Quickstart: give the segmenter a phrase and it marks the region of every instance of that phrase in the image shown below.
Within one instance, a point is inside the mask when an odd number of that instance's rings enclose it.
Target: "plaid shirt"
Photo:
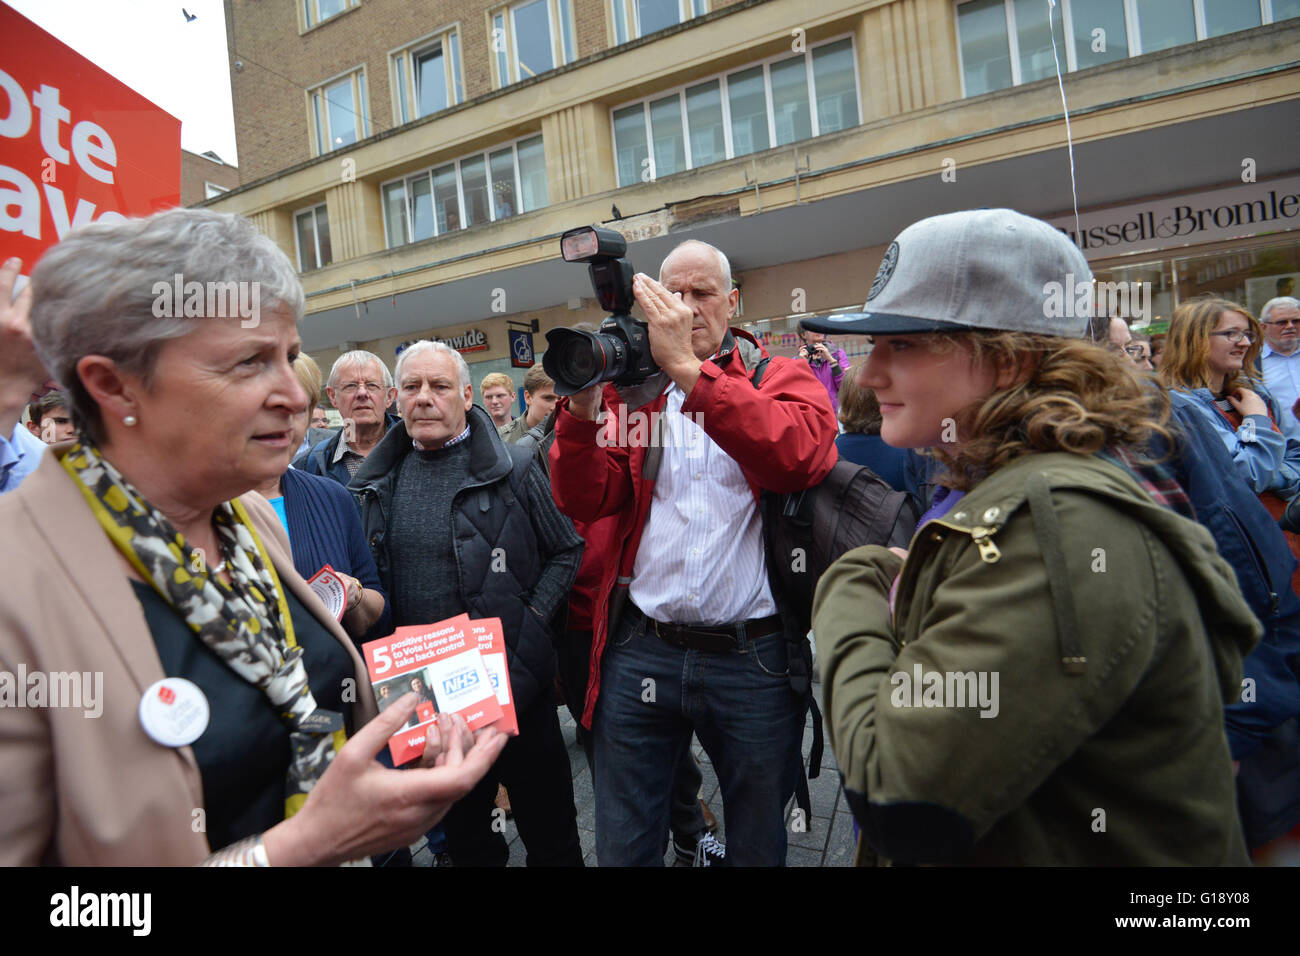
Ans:
[[[1194,510],[1186,493],[1174,477],[1172,471],[1167,465],[1141,459],[1125,446],[1113,445],[1101,450],[1096,456],[1126,472],[1158,503],[1191,520],[1196,520]]]

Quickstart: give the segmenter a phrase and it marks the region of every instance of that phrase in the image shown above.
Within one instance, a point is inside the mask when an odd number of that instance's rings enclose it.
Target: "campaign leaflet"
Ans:
[[[499,618],[473,619],[468,621],[470,635],[477,640],[479,650],[496,693],[497,700],[504,714],[496,725],[499,730],[512,736],[517,736],[519,732],[515,708],[509,678],[502,626]]]
[[[307,582],[313,591],[319,597],[336,620],[341,620],[346,608],[347,594],[347,585],[341,576],[327,563]]]
[[[416,709],[405,729],[389,738],[389,748],[396,767],[419,757],[423,753],[427,728],[437,713],[459,713],[473,731],[500,720],[503,714],[476,640],[469,635],[469,617],[463,614],[434,624],[401,627],[388,637],[363,644],[362,649],[368,672],[381,711],[412,690],[421,697]]]

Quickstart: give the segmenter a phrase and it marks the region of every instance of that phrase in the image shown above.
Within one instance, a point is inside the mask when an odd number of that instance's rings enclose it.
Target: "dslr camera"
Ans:
[[[825,359],[821,358],[815,350],[815,345],[807,343],[801,343],[798,353],[798,357],[808,362],[814,366],[819,366],[825,364]]]
[[[591,282],[600,305],[609,314],[595,333],[573,329],[554,329],[546,333],[548,346],[543,358],[543,368],[555,384],[555,392],[562,397],[602,382],[612,382],[616,385],[636,385],[660,370],[651,354],[647,324],[630,316],[629,312],[634,302],[632,288],[634,269],[626,259],[626,240],[614,230],[585,226],[566,231],[561,238],[561,251],[565,262],[588,262]]]

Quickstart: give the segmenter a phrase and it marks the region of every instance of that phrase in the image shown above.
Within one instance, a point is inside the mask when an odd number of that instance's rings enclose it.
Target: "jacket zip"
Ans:
[[[895,599],[895,608],[912,583],[913,579],[924,562],[919,557],[918,552],[923,551],[927,541],[936,541],[942,537],[929,527],[934,524],[971,537],[979,550],[981,558],[985,563],[994,563],[1000,559],[1001,553],[992,538],[999,529],[993,527],[981,526],[969,529],[950,523],[941,519],[930,519],[915,535],[916,546],[911,549],[904,567],[903,576],[899,579]],[[899,651],[908,643],[906,637],[899,637]],[[896,609],[892,614],[896,635],[898,633]]]
[[[998,529],[984,526],[972,528],[970,533],[974,542],[978,548],[982,560],[989,564],[995,563],[1001,558],[1001,552],[993,541],[992,536]]]

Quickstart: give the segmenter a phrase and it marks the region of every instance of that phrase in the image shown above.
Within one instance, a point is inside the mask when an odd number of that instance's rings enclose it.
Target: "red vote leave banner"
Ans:
[[[0,4],[0,261],[15,255],[23,259],[23,274],[29,274],[39,255],[71,230],[91,222],[145,216],[180,204],[180,121],[134,91],[4,4]]]

